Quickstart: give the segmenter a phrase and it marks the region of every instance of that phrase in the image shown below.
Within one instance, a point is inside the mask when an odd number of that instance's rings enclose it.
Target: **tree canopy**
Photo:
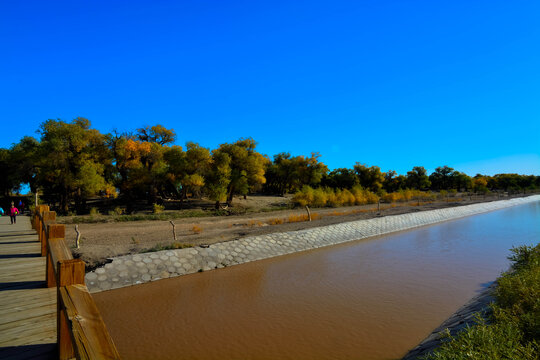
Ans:
[[[91,127],[91,122],[83,117],[68,122],[58,119],[51,119],[42,123],[38,129],[39,139],[27,136],[8,149],[0,148],[0,195],[7,196],[21,188],[21,184],[27,184],[33,192],[38,191],[58,203],[58,210],[66,213],[71,207],[78,212],[85,212],[87,200],[93,197],[113,198],[118,196],[129,205],[137,201],[146,201],[150,204],[165,198],[175,198],[183,201],[189,198],[206,196],[218,205],[224,202],[231,204],[235,195],[246,196],[251,193],[260,192],[282,195],[299,191],[307,186],[312,189],[323,188],[327,190],[313,193],[322,196],[361,197],[365,190],[380,196],[402,190],[469,191],[484,193],[491,191],[520,191],[540,189],[540,176],[512,174],[482,175],[471,177],[446,165],[438,167],[429,175],[423,166],[415,166],[403,176],[391,170],[384,172],[377,166],[368,166],[358,161],[352,168],[329,169],[321,160],[321,154],[314,152],[309,157],[282,152],[274,155],[272,160],[257,151],[257,143],[251,138],[223,144],[212,150],[188,141],[184,147],[175,144],[176,132],[159,124],[140,128],[133,132],[103,134]]]

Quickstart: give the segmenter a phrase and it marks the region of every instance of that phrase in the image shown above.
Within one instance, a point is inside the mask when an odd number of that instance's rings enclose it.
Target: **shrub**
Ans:
[[[508,258],[513,261],[513,267],[511,271],[503,275],[498,281],[498,286],[495,294],[497,301],[498,308],[494,312],[495,317],[502,321],[508,321],[517,325],[527,339],[535,339],[540,340],[540,244],[535,247],[521,246],[512,249],[513,255]]]
[[[390,203],[394,203],[398,201],[401,197],[399,193],[395,192],[391,193],[388,193],[386,194],[382,197],[384,201]]]
[[[444,343],[432,354],[423,359],[429,360],[459,360],[471,359],[500,360],[504,359],[511,360],[529,360],[538,359],[534,344],[522,344],[523,335],[518,328],[511,323],[504,323],[492,325],[487,325],[481,320],[478,325],[468,328],[460,334],[457,338],[453,338],[449,341]],[[446,337],[450,337],[447,332]]]
[[[440,198],[445,198],[448,194],[449,193],[445,190],[441,190],[439,193]]]
[[[161,205],[154,203],[153,206],[153,213],[155,214],[159,214],[163,212],[165,207],[162,205]]]
[[[341,194],[342,191],[338,189],[334,192],[334,196],[329,201],[329,205],[333,207],[338,207],[343,205]]]
[[[409,189],[405,189],[407,190],[400,190],[401,195],[402,193],[402,199],[403,197],[404,201],[408,201],[412,199],[414,195],[413,191]]]
[[[313,190],[313,198],[312,202],[307,205],[310,205],[314,207],[322,207],[326,206],[328,200],[328,196],[327,192],[323,189],[322,188],[318,188]]]
[[[379,199],[379,198],[375,193],[366,190],[366,196],[368,205],[369,204],[374,204],[378,203]]]
[[[276,225],[283,224],[284,220],[279,218],[272,218],[274,219],[270,219],[268,222],[269,225]]]
[[[355,198],[355,203],[356,205],[360,205],[367,204],[367,200],[365,196],[365,190],[359,185],[352,188],[352,193]]]
[[[342,200],[342,203],[345,205],[353,205],[356,203],[356,199],[355,197],[349,190],[345,189],[343,189],[340,195]]]
[[[325,191],[327,195],[327,205],[330,206],[335,207],[339,206],[337,196],[335,192],[332,188],[327,188]]]
[[[292,201],[300,206],[312,205],[314,196],[313,190],[314,189],[309,186],[303,186],[302,189],[296,192],[292,199]]]
[[[90,210],[90,214],[91,216],[95,216],[100,215],[100,214],[99,210],[95,207],[91,207]]]
[[[111,216],[119,216],[125,214],[125,208],[119,207],[115,207],[114,210],[111,210],[107,213]]]

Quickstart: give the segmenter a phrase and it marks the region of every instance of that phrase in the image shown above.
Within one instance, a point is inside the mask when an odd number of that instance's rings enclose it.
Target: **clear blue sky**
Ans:
[[[469,174],[511,172],[540,174],[540,1],[277,1],[3,1],[0,6],[0,114],[2,123],[0,147],[8,147],[25,135],[34,135],[40,123],[51,117],[69,121],[78,116],[86,117],[102,132],[130,130],[159,123],[177,132],[179,146],[190,140],[210,148],[244,137],[253,137],[258,143],[258,150],[270,156],[283,151],[298,155],[320,152],[329,168],[352,167],[356,161],[404,173],[419,164],[430,170],[446,164]]]

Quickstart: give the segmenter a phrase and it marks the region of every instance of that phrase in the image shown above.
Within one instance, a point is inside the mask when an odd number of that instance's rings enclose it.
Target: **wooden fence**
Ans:
[[[58,292],[57,301],[58,306],[57,321],[57,335],[59,359],[121,359],[94,301],[84,283],[85,271],[85,263],[80,259],[74,259],[65,241],[65,225],[56,224],[56,213],[49,210],[48,205],[41,205],[36,208],[32,220],[32,225],[37,232],[41,243],[41,255],[47,257],[46,266],[46,279],[48,287],[57,287]]]

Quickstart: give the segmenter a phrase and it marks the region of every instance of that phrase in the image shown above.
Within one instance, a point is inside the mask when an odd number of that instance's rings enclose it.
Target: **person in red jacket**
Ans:
[[[11,203],[10,214],[11,224],[16,224],[16,216],[17,216],[19,212],[17,208],[12,204]]]

